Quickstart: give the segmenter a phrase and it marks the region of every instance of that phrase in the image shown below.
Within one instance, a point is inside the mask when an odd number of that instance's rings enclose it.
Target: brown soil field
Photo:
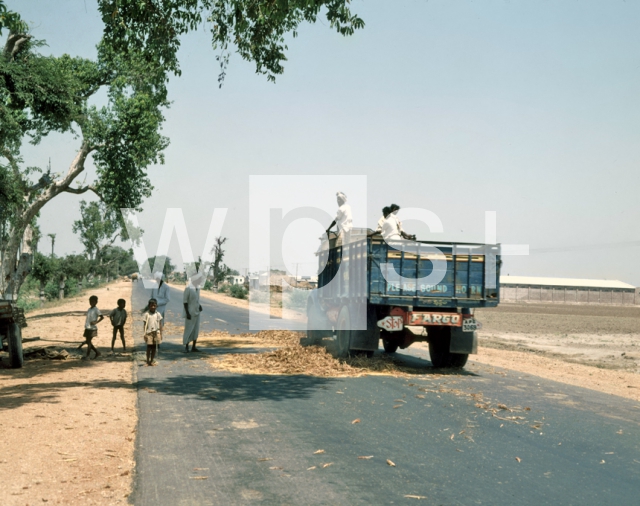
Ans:
[[[477,311],[476,316],[484,325],[479,332],[479,354],[470,357],[475,361],[519,371],[640,401],[640,306],[571,305],[549,304],[514,304],[505,303],[496,308]]]
[[[496,308],[477,311],[477,317],[483,324],[480,334],[483,346],[498,349],[533,352],[575,363],[585,364],[602,368],[640,372],[640,307],[607,306],[547,305],[526,305],[504,304]]]
[[[1,354],[3,366],[0,370],[0,416],[2,431],[0,439],[0,473],[2,480],[0,503],[4,506],[35,504],[83,505],[88,504],[125,504],[131,490],[134,467],[133,453],[137,419],[133,361],[130,352],[122,353],[121,343],[116,344],[116,355],[110,355],[111,326],[107,319],[99,323],[99,336],[93,342],[103,355],[95,360],[80,360],[80,352],[75,349],[81,341],[89,295],[96,294],[99,298],[98,306],[105,314],[116,306],[117,298],[124,298],[130,311],[131,282],[116,282],[76,298],[68,299],[52,307],[27,314],[28,327],[23,330],[23,338],[41,337],[38,341],[24,343],[25,356],[39,348],[67,352],[69,356],[64,360],[36,359],[26,360],[23,370],[8,369],[6,353]],[[125,339],[131,340],[131,317],[126,324]]]

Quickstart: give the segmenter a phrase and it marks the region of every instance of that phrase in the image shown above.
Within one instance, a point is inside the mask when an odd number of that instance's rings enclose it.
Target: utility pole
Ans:
[[[51,233],[47,235],[50,237],[51,241],[51,256],[53,259],[54,255],[54,250],[56,234]]]

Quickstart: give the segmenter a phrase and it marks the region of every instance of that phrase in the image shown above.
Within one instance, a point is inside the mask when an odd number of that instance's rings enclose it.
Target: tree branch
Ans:
[[[22,46],[32,37],[31,35],[15,33],[11,33],[8,37],[4,49],[4,55],[7,60],[12,60],[19,51]]]
[[[77,188],[67,187],[68,188],[62,190],[62,192],[65,192],[75,194],[83,194],[87,192],[87,191],[91,191],[101,199],[99,200],[103,200],[103,197],[93,185],[89,185],[81,188]]]

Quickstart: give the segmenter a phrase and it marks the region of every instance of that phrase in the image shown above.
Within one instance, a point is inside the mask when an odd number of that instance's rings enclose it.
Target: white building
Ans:
[[[632,285],[616,280],[602,280],[513,276],[500,276],[500,298],[504,301],[571,303],[627,305],[640,304],[640,295],[637,288]]]
[[[243,285],[245,282],[245,276],[233,275],[232,276],[228,276],[226,279],[227,283],[231,285]]]

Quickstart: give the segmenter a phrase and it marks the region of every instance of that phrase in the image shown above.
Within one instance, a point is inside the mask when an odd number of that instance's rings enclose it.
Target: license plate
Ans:
[[[453,326],[460,326],[461,315],[458,313],[428,313],[410,312],[408,314],[407,325],[430,325]]]
[[[383,319],[377,322],[378,327],[379,327],[390,332],[397,331],[401,331],[403,328],[403,316],[388,316]]]
[[[473,318],[468,318],[463,320],[462,327],[463,332],[471,332],[479,329],[480,327],[480,322]]]

